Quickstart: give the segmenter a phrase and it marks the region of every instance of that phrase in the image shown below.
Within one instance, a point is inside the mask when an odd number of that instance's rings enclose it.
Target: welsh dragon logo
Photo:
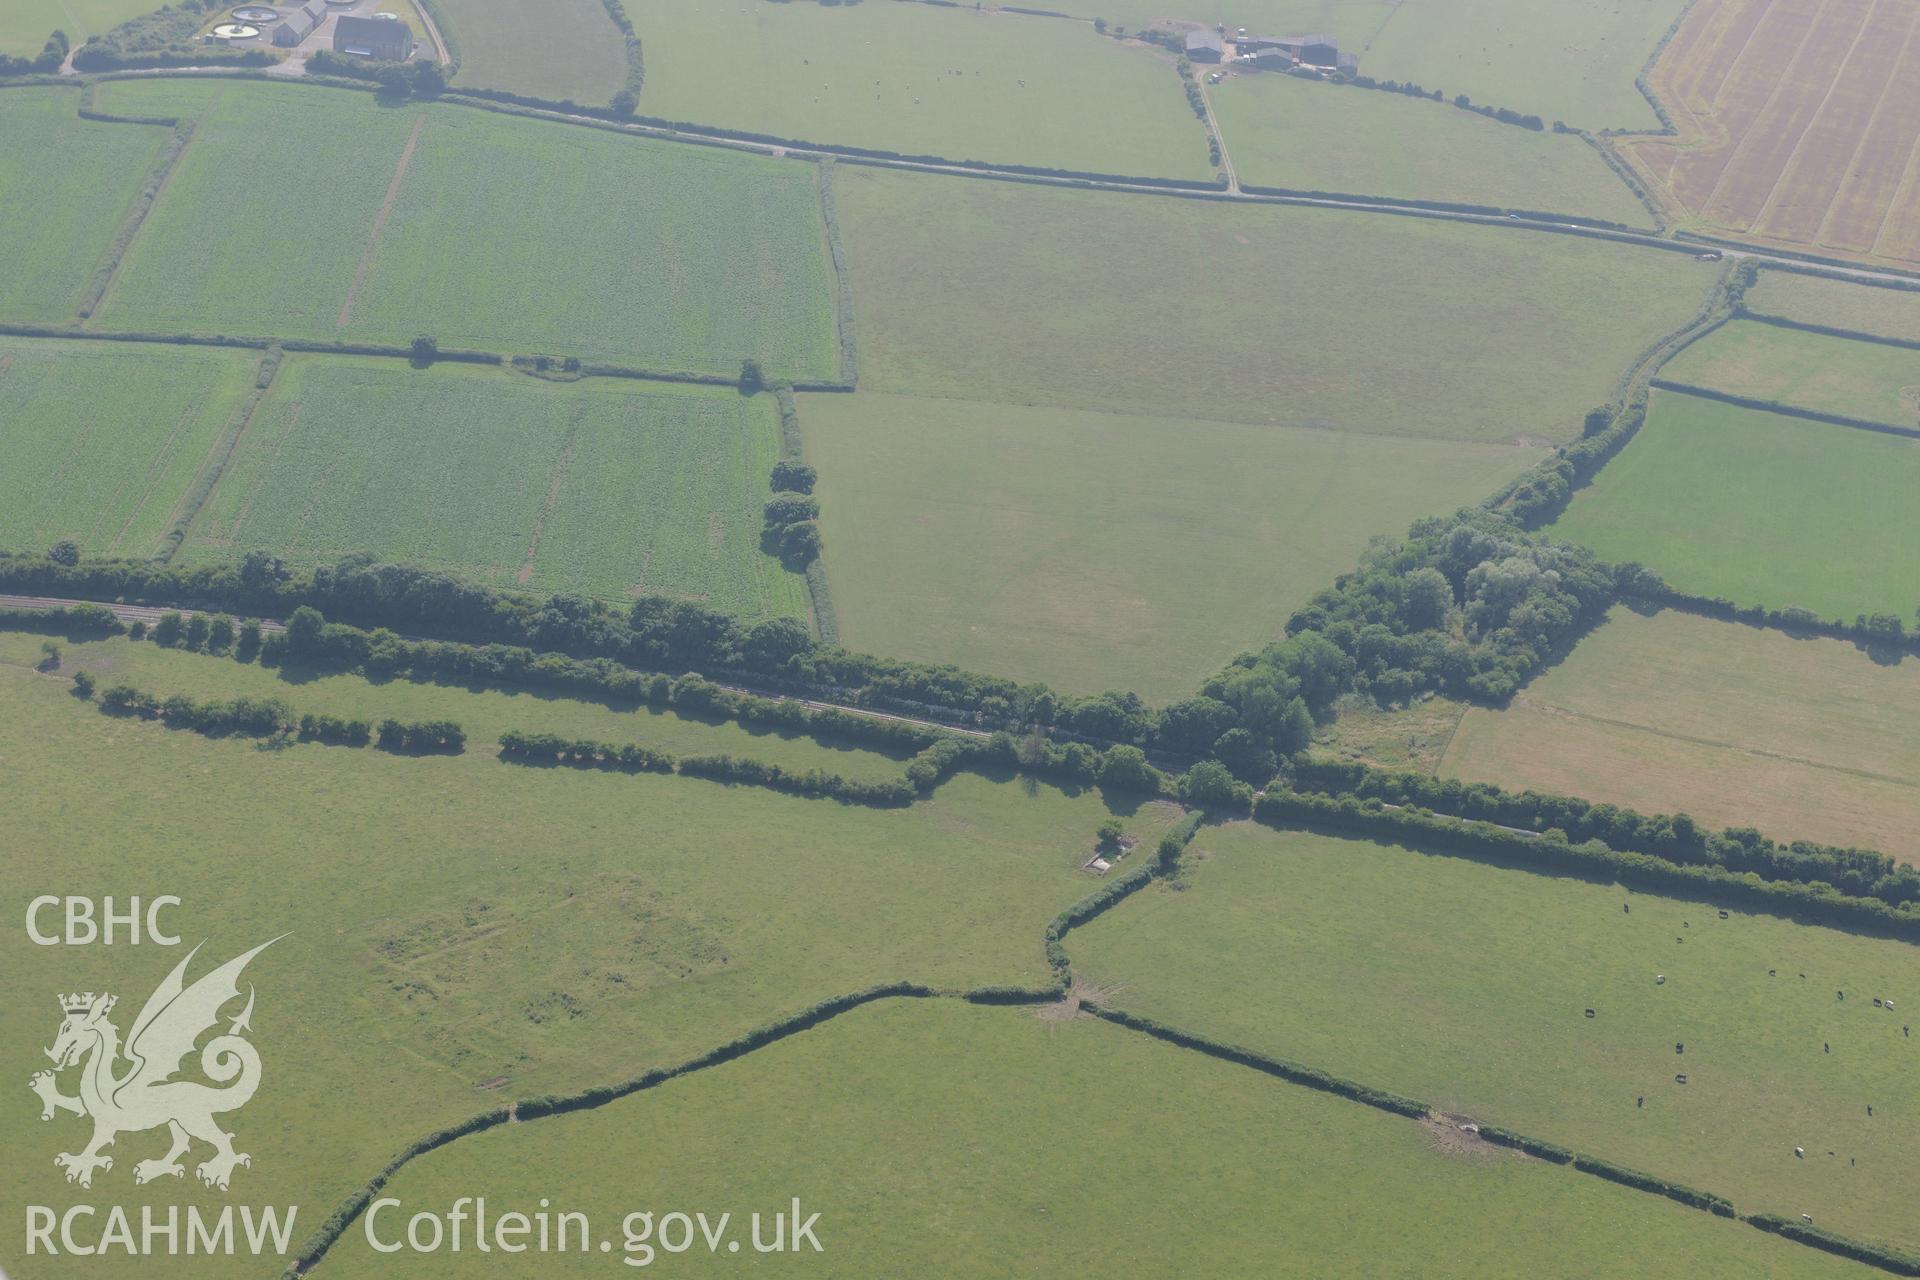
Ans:
[[[249,985],[244,1009],[199,1051],[200,1070],[220,1087],[174,1078],[202,1035],[219,1024],[221,1008],[239,997],[238,977],[251,960],[278,939],[273,938],[185,986],[184,975],[199,946],[171,971],[142,1007],[123,1044],[118,1027],[108,1019],[118,1000],[108,993],[69,994],[59,998],[64,1018],[54,1045],[45,1051],[56,1067],[36,1073],[28,1083],[43,1102],[43,1122],[62,1110],[93,1119],[93,1136],[81,1151],[55,1156],[68,1181],[90,1188],[95,1170],[111,1171],[114,1159],[102,1153],[120,1134],[167,1127],[172,1144],[163,1157],[138,1161],[133,1170],[135,1184],[185,1174],[181,1159],[197,1140],[213,1147],[214,1154],[195,1169],[201,1183],[226,1191],[235,1167],[252,1163],[213,1118],[242,1108],[255,1094],[261,1077],[261,1057],[241,1033],[249,1031],[255,996]],[[56,1073],[81,1066],[78,1096],[60,1094]]]

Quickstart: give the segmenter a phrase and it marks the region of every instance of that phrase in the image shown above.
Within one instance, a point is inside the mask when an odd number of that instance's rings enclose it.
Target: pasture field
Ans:
[[[119,81],[101,86],[102,109],[140,113],[172,109],[202,119],[199,131],[140,234],[97,321],[99,326],[404,343],[425,332],[443,345],[576,356],[652,369],[737,374],[744,357],[760,358],[769,377],[834,377],[839,369],[832,282],[813,166],[442,105],[382,106],[374,96],[297,86]],[[264,147],[261,138],[304,131],[315,134],[313,148]]]
[[[1279,634],[1289,613],[1356,561],[1368,538],[1475,501],[1539,458],[1539,450],[1301,429],[861,393],[802,397],[799,412],[810,458],[818,467],[827,561],[843,643],[857,649],[1044,681],[1068,692],[1132,689],[1152,701],[1183,697],[1242,649]]]
[[[168,128],[83,121],[77,115],[80,93],[64,87],[19,87],[0,90],[0,260],[8,265],[0,275],[0,318],[14,322],[62,324],[72,322],[93,275],[104,263],[113,242],[172,135]]]
[[[1920,290],[1863,286],[1837,279],[1816,277],[1783,271],[1764,271],[1745,297],[1748,309],[1811,323],[1920,343]]]
[[[1258,36],[1322,31],[1336,36],[1341,49],[1359,55],[1361,73],[1379,80],[1410,80],[1451,97],[1463,92],[1475,100],[1593,129],[1655,127],[1658,120],[1633,83],[1666,30],[1682,11],[1683,0],[1560,0],[1548,20],[1522,0],[1445,0],[1416,4],[1384,0],[1186,0],[1174,6],[1162,0],[1055,0],[1047,6],[1136,28],[1167,18],[1245,28]]]
[[[1505,710],[1468,709],[1441,762],[1442,774],[1611,802],[1649,813],[1686,812],[1708,827],[1754,827],[1778,839],[1873,848],[1910,863],[1920,857],[1920,664],[1879,665],[1843,641],[1799,639],[1672,611],[1645,617],[1622,609],[1586,638],[1563,663],[1535,679]]]
[[[491,1205],[533,1205],[543,1196],[582,1212],[622,1257],[621,1223],[639,1189],[672,1188],[678,1206],[734,1211],[733,1233],[746,1240],[753,1209],[769,1214],[798,1192],[806,1212],[819,1211],[820,1253],[806,1250],[775,1270],[839,1277],[887,1275],[1004,1276],[1027,1270],[1010,1259],[1046,1259],[1050,1275],[1282,1275],[1307,1258],[1314,1276],[1621,1277],[1674,1268],[1702,1276],[1841,1276],[1859,1268],[1741,1226],[1544,1163],[1501,1153],[1467,1157],[1442,1151],[1419,1122],[1387,1115],[1189,1052],[1087,1017],[1052,1023],[1025,1011],[920,1000],[872,1005],[745,1057],[591,1112],[501,1128],[446,1147],[402,1171],[387,1190],[411,1212],[483,1192]],[[467,1275],[454,1255],[376,1255],[358,1223],[323,1265],[343,1277]],[[653,1255],[679,1272],[709,1276],[742,1272],[698,1243],[690,1253]],[[542,1258],[543,1275],[605,1275],[607,1257],[576,1252]],[[1122,1169],[1137,1177],[1123,1213],[1112,1211]],[[383,1238],[397,1214],[390,1209],[377,1222]]]
[[[750,757],[797,770],[819,768],[861,780],[898,778],[905,758],[887,750],[728,721],[712,721],[644,705],[590,702],[548,691],[458,687],[394,680],[375,683],[358,676],[288,662],[273,667],[116,638],[63,643],[63,674],[85,669],[105,685],[124,680],[163,697],[178,693],[201,699],[247,696],[285,698],[298,713],[321,713],[376,722],[389,716],[407,721],[451,719],[463,725],[471,751],[486,753],[505,731],[546,732],[603,742],[638,743],[680,756],[715,753]],[[40,661],[39,634],[0,631],[0,662],[27,665]]]
[[[757,0],[651,0],[633,11],[648,63],[641,109],[647,115],[803,140],[942,157],[1128,175],[1211,179],[1204,128],[1188,106],[1171,57],[1156,49],[1104,39],[1085,25],[994,12],[913,4],[767,4]]]
[[[91,36],[101,35],[128,19],[152,12],[161,7],[162,0],[11,0],[0,12],[0,55],[36,58],[52,32],[57,29],[67,33],[72,47],[76,48]]]
[[[559,384],[496,368],[440,364],[423,371],[396,360],[296,357],[286,361],[181,552],[189,563],[233,558],[266,548],[298,565],[326,563],[356,552],[441,567],[478,581],[624,600],[644,592],[704,600],[741,616],[807,615],[805,580],[760,548],[763,506],[779,449],[777,413],[771,396],[742,397],[736,390],[598,378]]]
[[[835,198],[851,268],[864,390],[1485,442],[1569,441],[1639,352],[1695,315],[1711,283],[1713,267],[1677,255],[1566,236],[1311,208],[1245,207],[1150,196],[1076,191],[846,167],[835,173]]]
[[[1641,561],[1682,591],[1778,608],[1800,606],[1829,618],[1884,611],[1907,617],[1920,597],[1920,527],[1912,520],[1914,486],[1920,483],[1920,441],[1742,408],[1662,389],[1637,437],[1576,496],[1553,528],[1555,535],[1585,544],[1609,561]]]
[[[266,1068],[263,1087],[234,1125],[253,1162],[234,1183],[251,1204],[301,1205],[297,1241],[412,1137],[516,1098],[620,1080],[688,1057],[833,994],[908,978],[944,987],[1046,981],[1043,926],[1097,884],[1077,868],[1110,810],[1098,796],[962,774],[912,809],[880,811],[683,778],[508,766],[477,745],[459,757],[402,758],[371,750],[302,745],[278,751],[106,716],[70,696],[67,681],[0,664],[0,756],[10,780],[8,852],[0,876],[7,899],[23,902],[52,884],[85,896],[167,891],[184,899],[174,919],[210,962],[287,932],[248,972],[260,993],[252,1027]],[[161,948],[38,948],[12,929],[0,1013],[15,1028],[0,1063],[21,1089],[54,1033],[56,990],[112,989],[135,1007],[180,957]],[[202,1188],[168,1180],[134,1192],[129,1165],[155,1135],[128,1136],[90,1193],[64,1183],[50,1156],[76,1137],[66,1119],[43,1127],[21,1111],[40,1158],[10,1162],[0,1185],[10,1203],[65,1206],[103,1196],[205,1204]],[[161,1258],[141,1263],[145,1274],[201,1277],[259,1276],[258,1258]],[[1127,818],[1150,845],[1171,818],[1155,805]],[[19,1275],[19,1236],[7,1233],[0,1264]],[[366,700],[422,696],[392,684]]]
[[[1379,842],[1279,831],[1243,822],[1201,833],[1184,892],[1152,887],[1068,938],[1078,975],[1114,991],[1111,1003],[1184,1029],[1280,1056],[1729,1198],[1740,1212],[1811,1213],[1828,1230],[1913,1248],[1920,1226],[1903,1208],[1920,1192],[1920,1113],[1911,1088],[1920,1042],[1901,1033],[1920,997],[1920,966],[1910,945],[1738,912],[1720,920],[1713,904],[1630,893],[1616,885],[1496,867]],[[1873,997],[1894,997],[1897,1012],[1874,1006]]]
[[[0,338],[0,546],[16,551],[40,551],[62,539],[73,539],[89,555],[144,556],[154,554],[218,437],[232,427],[253,380],[254,354],[210,349],[178,349],[93,342]]]
[[[1576,136],[1516,128],[1452,106],[1395,94],[1334,86],[1257,71],[1233,75],[1209,91],[1229,155],[1242,184],[1497,206],[1586,217],[1644,227],[1653,221],[1649,212],[1592,147]]]
[[[461,65],[456,77],[458,86],[504,90],[531,97],[602,105],[625,85],[626,65],[623,37],[600,0],[551,0],[536,6],[505,0],[438,0],[453,31],[442,30],[443,38],[456,41]]]
[[[1686,349],[1661,369],[1661,376],[1705,388],[1806,409],[1910,427],[1920,425],[1920,350],[1851,340],[1753,322],[1733,322]]]
[[[1699,0],[1650,73],[1649,85],[1673,118],[1679,136],[1621,140],[1621,149],[1681,213],[1706,226],[1770,244],[1908,266],[1920,259],[1920,14],[1913,6],[1858,0]]]

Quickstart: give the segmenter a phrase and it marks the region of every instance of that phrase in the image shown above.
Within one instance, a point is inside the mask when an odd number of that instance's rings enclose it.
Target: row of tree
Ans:
[[[1494,785],[1316,758],[1303,753],[1290,762],[1286,777],[1295,789],[1423,808],[1458,817],[1541,833],[1556,829],[1575,842],[1598,840],[1612,848],[1653,855],[1676,863],[1719,866],[1738,873],[1753,872],[1768,879],[1827,885],[1853,896],[1875,898],[1892,905],[1920,904],[1920,870],[1876,851],[1799,841],[1783,844],[1749,828],[1709,831],[1684,814],[1652,815],[1569,796],[1530,791],[1510,792]]]

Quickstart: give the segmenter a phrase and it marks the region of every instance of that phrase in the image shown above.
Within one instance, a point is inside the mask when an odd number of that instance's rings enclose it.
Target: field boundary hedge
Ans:
[[[667,1067],[654,1068],[627,1080],[563,1095],[538,1095],[480,1113],[442,1128],[406,1146],[360,1189],[353,1191],[301,1247],[283,1274],[286,1280],[295,1280],[314,1268],[391,1179],[409,1162],[466,1136],[500,1126],[596,1108],[708,1068],[721,1065],[815,1027],[852,1010],[886,999],[937,998],[940,994],[929,986],[900,980],[830,997],[784,1018],[763,1024],[695,1057]]]
[[[1869,1244],[1818,1228],[1809,1223],[1769,1213],[1756,1213],[1743,1219],[1750,1225],[1809,1247],[1872,1265],[1901,1276],[1920,1276],[1920,1256],[1886,1247]]]
[[[1920,351],[1920,340],[1909,339],[1825,325],[1780,315],[1743,309],[1739,318],[1762,324],[1848,340]],[[1890,289],[1901,292],[1920,291],[1903,289],[1898,286],[1888,285]],[[1824,279],[1837,279],[1829,276],[1815,276]]]
[[[1674,380],[1655,377],[1649,384],[1655,388],[1719,402],[1738,407],[1821,423],[1911,438],[1920,438],[1920,427],[1908,427],[1876,420],[1853,417],[1789,404],[1783,401],[1754,398]]]
[[[815,635],[821,645],[838,646],[840,638],[836,611],[822,553],[817,553],[804,565],[803,574],[808,593]],[[773,391],[780,422],[780,462],[804,464],[804,438],[801,430],[797,406],[791,386],[778,386]],[[850,293],[846,292],[843,275],[843,297],[850,308]],[[850,361],[850,350],[842,353]]]
[[[1617,381],[1607,426],[1555,451],[1554,455],[1528,469],[1480,504],[1485,509],[1512,520],[1524,529],[1537,529],[1558,519],[1578,492],[1636,437],[1650,408],[1650,392],[1659,370],[1691,345],[1713,333],[1737,315],[1741,299],[1752,281],[1737,263],[1730,262],[1720,271],[1699,310],[1686,324],[1649,344]]]
[[[1786,845],[1751,830],[1709,831],[1685,815],[1648,815],[1610,804],[1596,804],[1573,796],[1529,790],[1509,791],[1491,783],[1469,782],[1405,770],[1378,769],[1358,762],[1317,759],[1304,752],[1294,757],[1288,767],[1289,786],[1325,796],[1380,802],[1390,807],[1413,806],[1464,821],[1489,822],[1539,838],[1557,828],[1571,841],[1598,840],[1612,849],[1648,855],[1681,865],[1717,865],[1733,870],[1752,870],[1769,880],[1825,883],[1843,893],[1892,905],[1920,904],[1920,869],[1903,865],[1881,852],[1798,841]]]
[[[1254,819],[1264,825],[1355,834],[1402,844],[1419,852],[1462,856],[1504,867],[1534,870],[1546,867],[1594,880],[1648,888],[1665,896],[1687,897],[1711,905],[1737,905],[1794,920],[1920,944],[1920,911],[1892,906],[1880,900],[1843,894],[1823,884],[1766,879],[1753,872],[1733,872],[1717,865],[1681,864],[1655,855],[1615,849],[1596,839],[1574,844],[1557,828],[1539,834],[1440,814],[1411,806],[1395,808],[1348,793],[1338,796],[1299,792],[1283,786],[1267,790],[1254,805]]]
[[[1658,130],[1606,130],[1602,132],[1609,136],[1677,136],[1677,130],[1667,109],[1651,88],[1650,77],[1659,60],[1693,9],[1697,0],[1687,0],[1680,12],[1659,39],[1644,62],[1634,81],[1636,89],[1649,104],[1661,126]]]
[[[1871,654],[1911,653],[1920,657],[1920,631],[1909,633],[1874,625],[1874,620],[1861,614],[1852,624],[1840,619],[1822,619],[1811,611],[1794,607],[1776,609],[1758,605],[1743,606],[1725,598],[1695,595],[1675,590],[1649,573],[1623,585],[1620,595],[1622,602],[1656,608],[1670,608],[1715,620],[1780,631],[1797,638],[1820,637],[1850,641]]]
[[[46,325],[0,321],[0,335],[62,339],[264,350],[277,347],[291,353],[368,356],[412,360],[416,358],[410,346],[292,338],[261,337],[125,330],[107,331],[71,325]],[[433,361],[501,366],[507,359],[500,353],[444,348],[437,351]],[[734,385],[734,379],[720,379],[720,385]]]

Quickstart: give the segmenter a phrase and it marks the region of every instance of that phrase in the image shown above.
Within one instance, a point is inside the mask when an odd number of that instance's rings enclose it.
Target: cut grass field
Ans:
[[[1236,175],[1242,184],[1483,205],[1575,216],[1646,227],[1653,217],[1595,149],[1575,135],[1519,129],[1446,104],[1257,72],[1233,75],[1209,91]]]
[[[1562,663],[1538,678],[1505,710],[1468,709],[1441,764],[1443,774],[1606,801],[1651,813],[1684,811],[1708,827],[1754,827],[1776,838],[1875,848],[1907,862],[1920,858],[1920,662],[1879,665],[1843,641],[1794,638],[1672,611],[1646,616],[1618,609]]]
[[[1772,401],[1792,407],[1909,427],[1920,426],[1920,350],[1840,338],[1753,322],[1734,322],[1687,348],[1660,370],[1664,378],[1753,399]]]
[[[1920,290],[1877,287],[1783,271],[1766,271],[1745,296],[1749,310],[1816,324],[1920,343]]]
[[[313,87],[239,83],[118,81],[100,86],[101,109],[140,114],[177,112],[202,121],[94,322],[102,329],[180,330],[405,344],[424,332],[448,347],[570,355],[651,369],[737,375],[745,357],[761,359],[768,377],[831,378],[839,371],[831,278],[813,165],[647,140],[448,105],[383,106],[374,96]],[[311,135],[311,146],[271,147],[260,140],[275,135]]]
[[[1858,1238],[1914,1248],[1920,1225],[1904,1208],[1920,1190],[1920,1111],[1911,1088],[1920,1042],[1901,1033],[1920,997],[1920,972],[1911,946],[1738,912],[1720,920],[1713,905],[1630,893],[1615,885],[1508,869],[1373,842],[1276,831],[1244,822],[1200,834],[1182,893],[1156,886],[1077,932],[1068,941],[1081,977],[1116,991],[1111,1003],[1184,1029],[1273,1054],[1730,1198],[1740,1212],[1811,1213],[1817,1225]],[[1898,1012],[1874,1006],[1873,997],[1894,997]]]
[[[865,390],[1486,442],[1570,440],[1638,353],[1697,313],[1714,268],[1678,255],[1565,236],[1315,208],[1247,207],[1150,196],[1075,191],[845,166],[835,176],[835,198],[850,262]]]
[[[297,1241],[414,1136],[516,1098],[619,1080],[686,1058],[835,993],[908,978],[944,987],[1047,981],[1043,926],[1097,884],[1077,868],[1110,810],[1099,797],[962,774],[910,809],[880,811],[677,777],[511,767],[476,745],[460,757],[401,758],[372,750],[300,745],[277,751],[107,716],[69,694],[66,680],[0,663],[0,758],[11,787],[0,892],[20,903],[52,886],[80,895],[172,892],[184,900],[172,918],[210,963],[287,932],[248,972],[259,993],[253,1036],[266,1066],[262,1089],[231,1126],[254,1159],[234,1183],[247,1204],[301,1205]],[[0,1065],[22,1090],[55,1032],[57,990],[113,990],[134,1007],[180,957],[161,949],[35,947],[18,926],[7,937],[0,1017],[20,1031],[0,1053]],[[131,1194],[130,1166],[152,1135],[123,1138],[115,1168],[86,1193],[65,1183],[51,1156],[78,1141],[78,1129],[25,1114],[37,1157],[9,1163],[0,1186],[7,1203],[60,1205]],[[207,1277],[259,1276],[259,1258],[161,1257],[140,1262],[143,1274]],[[396,683],[347,698],[318,683],[288,697],[345,707],[426,696]],[[141,1201],[206,1204],[192,1178],[142,1189]],[[1150,845],[1171,818],[1156,806],[1127,819]],[[458,691],[429,691],[456,721],[501,715],[460,708]],[[0,1266],[21,1275],[18,1235],[0,1242]]]
[[[1912,266],[1920,262],[1920,151],[1920,16],[1911,5],[1862,0],[1696,0],[1645,80],[1666,110],[1673,132],[1614,143],[1679,215],[1696,225],[1793,250]]]
[[[256,361],[252,353],[202,349],[177,349],[96,342],[0,338],[0,548],[38,553],[61,539],[73,539],[88,555],[154,555],[216,440],[232,426],[252,382]]]
[[[759,546],[769,475],[779,450],[777,413],[771,396],[742,397],[737,390],[599,378],[558,384],[501,369],[443,364],[419,371],[398,360],[295,356],[285,363],[190,533],[181,555],[187,564],[229,559],[263,548],[299,565],[327,563],[356,552],[443,568],[476,581],[625,600],[643,592],[698,599],[743,617],[807,616],[806,583]]]
[[[56,29],[64,31],[75,49],[91,36],[100,35],[129,19],[155,11],[162,6],[163,0],[11,0],[0,12],[0,54],[30,58],[38,56],[51,33]]]
[[[1850,1275],[1859,1267],[1653,1197],[1514,1154],[1459,1155],[1443,1150],[1423,1126],[1173,1047],[1088,1017],[1052,1023],[1025,1011],[919,1000],[872,1005],[749,1055],[589,1113],[502,1127],[436,1152],[403,1171],[385,1191],[413,1211],[484,1193],[490,1206],[533,1206],[543,1197],[584,1214],[621,1257],[623,1215],[643,1206],[733,1213],[732,1235],[748,1240],[750,1213],[787,1209],[794,1194],[818,1220],[819,1254],[807,1248],[784,1269],[820,1276],[996,1277],[1042,1270],[1060,1276],[1278,1275],[1484,1277]],[[377,1255],[356,1224],[322,1268],[342,1277],[456,1277],[471,1273],[455,1255]],[[681,1274],[740,1274],[722,1242],[715,1258],[701,1242],[689,1253],[654,1256]],[[576,1252],[542,1257],[542,1275],[605,1275],[606,1256]],[[389,1208],[378,1222],[383,1240],[397,1214]]]
[[[548,0],[536,6],[513,0],[436,0],[452,30],[441,34],[457,43],[460,61],[456,87],[499,89],[530,97],[604,106],[625,84],[626,64],[623,38],[601,0]]]
[[[1171,6],[1164,0],[1049,0],[1047,7],[1137,28],[1167,17],[1246,28],[1255,36],[1323,32],[1335,35],[1342,50],[1358,54],[1361,73],[1379,80],[1409,80],[1452,96],[1464,92],[1474,100],[1590,128],[1657,128],[1658,120],[1633,83],[1665,32],[1683,10],[1683,0],[1561,0],[1545,22],[1538,7],[1521,0],[1434,0],[1416,5],[1393,0],[1186,0]]]
[[[1127,175],[1211,179],[1205,130],[1188,106],[1171,57],[1158,50],[1104,39],[1085,24],[1031,19],[1021,15],[918,4],[768,4],[755,0],[649,0],[634,13],[648,59],[641,109],[647,115],[803,140],[942,157]]]
[[[0,319],[18,322],[59,324],[72,322],[92,277],[104,264],[116,236],[173,135],[167,128],[83,121],[76,115],[81,94],[67,87],[11,88],[0,91],[0,261],[8,264],[0,276]]]
[[[1779,608],[1798,606],[1832,619],[1883,611],[1907,618],[1920,598],[1920,527],[1913,519],[1913,496],[1920,483],[1920,441],[1742,408],[1662,389],[1637,437],[1572,502],[1553,528],[1556,535],[1586,545],[1608,560],[1643,562],[1681,591]]]
[[[1074,693],[1123,687],[1154,701],[1183,697],[1240,650],[1279,633],[1289,613],[1356,561],[1371,535],[1400,533],[1412,520],[1474,502],[1537,459],[1537,449],[863,393],[801,397],[800,416],[810,458],[818,468],[826,553],[842,641],[851,648],[1047,682]]]

